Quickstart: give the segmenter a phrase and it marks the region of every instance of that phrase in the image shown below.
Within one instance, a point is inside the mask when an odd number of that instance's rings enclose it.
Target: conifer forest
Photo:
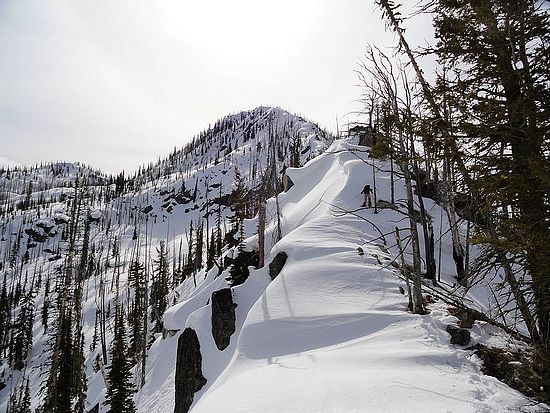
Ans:
[[[268,105],[228,114],[159,158],[134,170],[109,173],[77,161],[45,161],[32,165],[0,165],[0,413],[161,412],[401,412],[412,408],[426,412],[550,412],[550,15],[549,3],[536,0],[424,0],[413,6],[396,0],[373,0],[371,18],[380,20],[393,41],[391,45],[364,40],[364,53],[348,58],[356,61],[358,120],[330,130],[301,115]],[[409,39],[408,20],[416,15],[427,16],[433,28],[433,40],[418,46]]]

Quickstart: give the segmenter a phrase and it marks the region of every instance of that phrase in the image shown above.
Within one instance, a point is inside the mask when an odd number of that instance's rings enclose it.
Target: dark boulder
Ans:
[[[34,242],[41,243],[45,242],[49,237],[47,235],[32,228],[29,228],[25,230],[25,232]]]
[[[230,194],[226,194],[219,197],[213,199],[212,202],[219,205],[225,206],[229,206],[230,204],[229,197],[230,199]]]
[[[464,346],[470,342],[470,332],[469,330],[452,325],[448,325],[446,330],[451,336],[450,342],[453,344]]]
[[[37,227],[42,229],[43,230],[45,234],[49,234],[51,230],[55,227],[55,225],[51,225],[47,223],[43,222],[38,222],[36,225]]]
[[[63,225],[68,223],[68,219],[62,216],[57,216],[53,218],[56,225]]]
[[[191,328],[186,328],[179,338],[178,343],[175,379],[175,404],[174,413],[187,413],[192,405],[194,394],[202,388],[206,384],[206,380],[202,374],[202,356],[200,350],[200,344],[196,332]]]
[[[283,177],[283,188],[284,192],[288,192],[287,191],[294,186],[294,182],[292,180],[289,176],[285,174]]]
[[[212,330],[212,334],[217,347],[219,350],[223,350],[229,346],[231,336],[235,331],[235,324],[236,320],[235,311],[235,307],[232,296],[232,292],[230,288],[225,288],[225,289],[214,291],[211,297],[212,309],[211,314]]]
[[[141,208],[141,212],[145,214],[149,214],[154,209],[152,205],[148,205],[142,209]]]
[[[256,251],[241,251],[238,256],[233,259],[232,264],[230,268],[230,275],[226,278],[231,286],[236,286],[244,283],[250,275],[249,266],[257,267],[259,262],[259,253]]]
[[[271,280],[273,280],[278,276],[286,262],[288,256],[284,251],[280,251],[274,258],[272,262],[269,265],[269,274],[271,278]]]
[[[229,268],[230,264],[231,266],[233,262],[234,261],[232,257],[225,256],[223,260],[223,269],[225,269]]]
[[[192,201],[192,195],[187,191],[186,191],[176,195],[174,199],[179,204],[186,204]]]

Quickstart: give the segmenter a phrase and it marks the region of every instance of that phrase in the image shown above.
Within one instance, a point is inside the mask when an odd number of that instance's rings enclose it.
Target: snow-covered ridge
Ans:
[[[191,412],[386,412],[407,410],[468,412],[539,411],[525,397],[495,379],[481,374],[480,361],[471,351],[451,344],[445,326],[457,322],[440,300],[429,305],[430,314],[419,316],[407,312],[407,299],[398,288],[404,284],[394,263],[398,255],[393,234],[396,226],[406,231],[402,205],[405,194],[403,180],[396,178],[396,206],[378,211],[361,207],[363,186],[374,182],[373,170],[377,170],[377,200],[390,201],[390,163],[369,157],[369,150],[352,139],[336,141],[328,148],[331,137],[314,124],[280,109],[262,107],[223,118],[168,158],[143,168],[137,174],[76,189],[67,187],[43,206],[26,205],[2,216],[0,253],[6,263],[1,271],[8,289],[34,284],[33,274],[43,280],[34,297],[37,315],[44,308],[46,279],[53,284],[67,266],[68,234],[78,194],[82,194],[81,216],[77,218],[76,257],[82,255],[86,223],[96,271],[83,284],[82,318],[87,384],[86,411],[96,407],[105,413],[105,373],[110,357],[103,364],[100,346],[91,344],[97,337],[98,311],[104,299],[107,345],[112,339],[115,280],[120,279],[121,301],[130,324],[129,309],[136,296],[128,282],[130,262],[139,260],[152,272],[161,242],[166,246],[172,284],[168,296],[168,308],[163,316],[163,333],[151,334],[144,374],[139,363],[133,367],[133,381],[139,388],[134,398],[139,413],[173,412],[176,393],[175,381],[178,340],[186,327],[196,330],[202,356],[201,370],[207,383],[193,396]],[[266,201],[265,267],[251,269],[247,281],[230,289],[235,305],[235,330],[226,349],[219,351],[212,334],[212,293],[229,287],[230,267],[224,264],[238,255],[238,248],[225,243],[216,265],[207,271],[203,265],[182,281],[177,275],[189,246],[196,245],[196,229],[202,225],[208,240],[220,215],[225,236],[230,230],[231,200],[237,173],[243,178],[249,198],[255,200],[265,172],[274,165],[278,182],[285,173],[295,185]],[[49,327],[44,329],[42,316],[35,317],[32,352],[23,371],[12,368],[4,357],[0,369],[6,388],[0,391],[0,411],[6,408],[10,394],[17,393],[27,377],[33,390],[32,409],[40,405],[45,394],[38,391],[47,371],[48,339],[53,333],[51,314]],[[442,233],[442,286],[454,284],[451,238],[439,206],[429,199],[424,200],[436,233]],[[487,323],[477,322],[471,330],[472,342],[502,345],[508,338]],[[250,205],[244,227],[245,251],[259,250],[257,205]],[[481,284],[466,295],[471,306],[489,311],[487,291]],[[268,266],[281,251],[288,256],[281,272],[272,281]],[[16,254],[14,245],[19,237],[21,245]],[[14,308],[14,317],[22,310],[20,304]],[[22,202],[26,191],[19,191]]]
[[[195,394],[191,412],[366,412],[400,412],[411,409],[432,412],[497,412],[520,409],[539,411],[522,395],[495,379],[481,374],[480,361],[472,352],[450,344],[445,325],[457,323],[442,301],[433,303],[427,316],[416,316],[407,312],[407,299],[398,290],[403,283],[392,263],[397,254],[392,235],[381,237],[374,225],[384,234],[391,234],[402,218],[400,211],[386,209],[375,215],[372,209],[357,210],[362,201],[360,193],[364,183],[372,181],[372,161],[380,171],[389,170],[387,162],[370,159],[365,149],[341,140],[303,167],[287,171],[296,185],[280,196],[283,238],[273,243],[277,222],[273,218],[267,226],[268,263],[282,250],[289,256],[279,276],[271,282],[267,266],[253,271],[245,283],[232,289],[236,305],[236,332],[232,335],[229,347],[222,351],[217,349],[212,336],[210,297],[213,291],[226,287],[225,282],[210,275],[189,299],[167,310],[166,321],[178,334],[156,343],[151,357],[155,366],[150,372],[149,380],[138,396],[140,412],[172,411],[174,404],[174,362],[179,334],[187,327],[197,330],[202,356],[202,373],[208,382]],[[506,339],[491,326],[479,322],[472,330],[472,343],[503,344]],[[451,284],[453,271],[451,240],[445,239],[443,281]],[[378,176],[378,199],[390,200],[387,172]],[[482,287],[467,298],[484,309],[484,292]],[[426,199],[428,211],[435,217],[439,215],[439,206]],[[405,197],[403,180],[396,182],[398,201]],[[257,237],[251,230],[248,240],[249,249],[257,245]],[[267,206],[274,217],[274,199]],[[434,226],[443,225],[447,225],[434,219]],[[358,254],[357,247],[362,247],[364,254]]]
[[[46,164],[34,167],[4,168],[0,170],[0,278],[4,283],[7,293],[19,295],[18,291],[32,289],[35,310],[32,351],[24,371],[14,370],[8,361],[8,346],[3,346],[16,329],[8,327],[8,335],[0,339],[2,347],[0,375],[0,411],[6,408],[10,394],[18,393],[27,377],[34,394],[32,408],[39,407],[46,393],[40,391],[47,373],[49,339],[54,333],[54,310],[55,298],[51,293],[59,275],[66,270],[71,228],[76,224],[76,258],[70,262],[77,263],[84,247],[85,227],[89,225],[89,254],[99,275],[87,279],[82,306],[86,373],[89,385],[88,409],[103,401],[105,385],[102,375],[96,371],[99,349],[90,347],[97,335],[97,315],[100,286],[105,289],[105,309],[108,313],[106,342],[110,344],[114,301],[114,268],[120,269],[120,281],[126,285],[128,267],[134,253],[150,265],[161,239],[167,244],[170,261],[173,265],[188,248],[190,225],[213,229],[216,219],[215,212],[220,214],[224,231],[228,228],[226,217],[231,213],[227,200],[233,189],[236,169],[241,174],[248,190],[253,191],[260,182],[268,157],[275,154],[278,180],[283,169],[289,166],[289,150],[299,151],[292,162],[303,164],[323,151],[330,136],[312,123],[280,109],[263,107],[226,117],[195,138],[191,143],[154,165],[144,167],[134,176],[108,176],[83,165],[65,162]],[[170,305],[195,291],[188,282],[168,294]],[[117,260],[110,256],[116,244],[122,258]],[[15,319],[21,306],[16,302],[10,316]],[[132,294],[126,293],[123,299],[125,304],[132,299]],[[197,273],[199,283],[205,276]],[[50,295],[45,297],[45,287],[49,289]],[[48,318],[39,317],[40,311]]]

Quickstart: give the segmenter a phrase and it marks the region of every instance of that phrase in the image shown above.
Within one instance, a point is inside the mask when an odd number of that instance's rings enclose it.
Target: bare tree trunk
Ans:
[[[420,216],[422,225],[424,242],[425,251],[426,273],[425,278],[435,280],[435,260],[433,250],[433,228],[432,230],[430,239],[430,232],[427,215],[424,204],[422,190],[422,183],[414,146],[414,142],[412,136],[410,136],[410,148],[411,156],[413,159],[413,165],[416,177],[416,187],[417,195],[420,211]],[[432,245],[429,243],[432,242]]]
[[[402,246],[399,229],[395,226],[396,236],[396,241],[400,257],[400,261],[402,270],[405,277],[409,303],[408,304],[408,308],[411,312],[414,309],[412,295],[410,284],[409,275],[410,275],[408,267],[405,262],[404,256],[404,252]]]
[[[372,48],[367,56],[373,65],[373,68],[364,67],[375,79],[377,86],[371,86],[372,93],[377,93],[383,97],[387,103],[395,119],[398,126],[398,135],[397,142],[399,146],[400,158],[400,165],[404,175],[407,197],[407,209],[409,220],[411,236],[411,242],[413,253],[413,286],[412,290],[413,302],[413,312],[417,314],[425,314],[421,289],[421,260],[417,225],[415,220],[414,197],[412,187],[412,181],[410,173],[410,163],[404,133],[405,118],[401,113],[399,104],[397,78],[392,65],[387,57],[382,52],[378,51],[382,63],[380,63],[374,53]],[[405,76],[402,67],[400,75]],[[411,96],[407,94],[407,99]]]
[[[404,143],[404,139],[402,131],[399,131],[399,137],[398,139],[401,152],[403,155],[403,163],[402,163],[405,181],[407,197],[407,208],[408,212],[411,236],[411,242],[413,253],[413,312],[416,314],[425,314],[425,310],[423,304],[423,300],[421,292],[421,267],[419,241],[417,225],[414,219],[415,210],[414,209],[414,200],[412,186],[412,182],[409,170],[409,163],[406,155],[406,151]]]
[[[108,363],[108,358],[106,340],[106,319],[105,312],[106,314],[105,301],[105,274],[102,270],[100,284],[100,301],[101,305],[100,320],[100,337],[102,353],[103,362],[106,366]]]
[[[390,148],[390,175],[391,195],[391,204],[394,205],[395,203],[395,185],[394,180],[395,182],[394,171],[394,170],[393,148]]]
[[[265,261],[265,234],[266,214],[265,203],[263,199],[261,199],[260,202],[258,214],[258,245],[259,251],[258,268],[262,268],[265,264],[264,259]]]
[[[281,213],[280,206],[278,198],[278,194],[276,194],[275,197],[276,204],[277,224],[277,235],[276,242],[280,241],[282,238],[281,218]]]
[[[373,194],[374,210],[374,214],[376,214],[378,213],[377,204],[377,199],[376,176],[376,169],[374,164],[375,160],[373,159],[372,158],[372,162],[373,182]]]
[[[451,192],[450,176],[449,171],[450,167],[447,161],[444,170],[444,178],[440,186],[443,203],[443,207],[446,213],[449,222],[453,248],[453,259],[455,263],[457,275],[457,279],[460,284],[464,285],[466,284],[467,276],[464,265],[464,249],[461,241],[454,203]]]
[[[146,368],[147,346],[148,327],[148,323],[147,304],[149,293],[149,261],[150,245],[148,239],[148,219],[146,219],[145,225],[146,229],[145,234],[145,247],[146,251],[145,256],[145,263],[144,280],[145,292],[143,297],[142,297],[144,301],[142,306],[145,310],[145,314],[143,316],[143,328],[141,360],[140,383],[140,388],[144,386],[145,382]]]

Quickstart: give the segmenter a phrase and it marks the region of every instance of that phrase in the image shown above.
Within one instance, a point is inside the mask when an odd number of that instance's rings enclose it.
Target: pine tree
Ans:
[[[76,337],[80,336],[80,343],[78,351],[74,353],[78,356],[74,358],[75,379],[74,391],[73,393],[76,398],[74,410],[75,413],[84,413],[86,410],[86,399],[88,387],[87,386],[87,381],[84,355],[85,341],[84,334],[82,334],[82,329],[80,328]],[[78,344],[78,341],[74,342]]]
[[[204,231],[204,224],[200,223],[196,229],[195,256],[195,271],[199,271],[203,267],[203,263]]]
[[[169,271],[168,254],[165,246],[165,242],[161,241],[159,246],[157,249],[157,259],[153,261],[154,266],[153,279],[151,286],[150,300],[151,308],[151,321],[155,323],[154,331],[158,332],[162,332],[162,318],[167,307],[168,303],[167,301],[169,277]]]
[[[106,400],[105,404],[110,406],[110,411],[118,413],[132,413],[136,411],[133,397],[134,387],[131,380],[131,365],[130,361],[126,355],[126,342],[124,321],[119,306],[117,296],[117,303],[115,313],[114,338],[110,350],[111,363],[106,376],[107,384]]]
[[[44,333],[46,333],[48,326],[49,309],[50,301],[49,303],[50,283],[50,278],[48,277],[46,281],[45,286],[43,298],[43,304],[41,312],[41,317],[42,325],[44,329]]]
[[[66,260],[57,280],[56,279],[57,301],[55,308],[57,317],[53,326],[53,333],[51,337],[50,346],[49,370],[46,385],[45,399],[42,407],[46,411],[54,413],[67,413],[72,411],[73,397],[79,384],[75,388],[75,358],[73,330],[74,326],[79,326],[81,321],[80,310],[76,308],[75,314],[72,307],[78,307],[82,303],[75,303],[75,292],[79,289],[75,287],[75,272],[74,263],[75,259],[77,234],[82,201],[78,178],[75,183],[75,195],[72,203],[71,214],[67,236],[69,241]]]
[[[234,185],[235,187],[231,193],[229,198],[231,210],[233,211],[233,215],[228,218],[232,225],[232,230],[230,235],[238,235],[237,243],[240,252],[244,247],[244,220],[246,216],[247,196],[247,192],[245,182],[237,168],[235,168],[235,172]]]
[[[485,216],[485,220],[477,226],[475,240],[485,246],[484,260],[493,262],[506,268],[507,279],[534,341],[547,350],[550,346],[550,237],[548,226],[550,219],[550,168],[548,163],[550,120],[550,112],[544,109],[550,98],[550,78],[548,69],[550,58],[550,13],[534,0],[513,1],[509,0],[438,0],[435,9],[435,21],[438,57],[451,74],[442,83],[451,110],[456,114],[458,131],[475,154],[471,159],[472,171],[476,179],[467,186],[476,202],[475,208]],[[522,304],[524,286],[519,283],[511,269],[512,265],[521,268],[530,275],[536,325],[532,321],[527,302]]]
[[[23,397],[20,403],[20,404],[18,412],[21,413],[31,413],[31,399],[30,390],[29,379],[27,378],[25,382],[25,387]]]
[[[13,270],[16,266],[17,261],[20,250],[22,235],[22,228],[20,228],[17,235],[13,245],[9,259],[9,267]]]
[[[208,246],[207,257],[206,270],[208,271],[214,266],[214,262],[216,255],[216,236],[215,231],[212,231],[210,235],[210,241]]]
[[[33,339],[34,307],[34,297],[31,291],[23,295],[21,307],[15,322],[16,330],[13,335],[14,346],[13,365],[13,369],[23,370],[27,358],[32,347]]]
[[[129,356],[135,364],[137,363],[139,355],[143,345],[143,315],[146,314],[146,297],[145,274],[145,266],[138,261],[132,261],[129,266],[128,279],[130,286],[133,291],[133,300],[129,320],[130,335],[129,352]]]
[[[190,223],[189,233],[187,239],[188,244],[188,248],[187,259],[185,267],[185,276],[187,277],[191,275],[191,274],[195,275],[195,271],[194,246],[194,235],[193,220]],[[196,287],[196,281],[195,284]]]
[[[56,413],[72,413],[72,408],[73,380],[72,359],[71,354],[73,350],[72,335],[71,327],[72,321],[71,311],[67,310],[59,319],[59,324],[57,334],[59,341],[57,350],[60,356],[57,363],[50,367],[50,374],[49,383],[53,383],[55,386],[48,386],[48,391],[51,391],[46,399],[44,409],[49,412]]]
[[[8,274],[4,274],[1,291],[0,292],[0,347],[4,347],[8,337],[8,330],[10,322],[11,314],[11,309],[10,307],[7,289],[7,283],[6,279]]]
[[[222,227],[222,221],[221,204],[218,204],[218,209],[217,207],[215,226],[216,224],[216,250],[215,255],[219,257],[222,253],[223,243],[222,238],[223,240]],[[219,194],[219,198],[221,199],[222,188],[220,185]]]

